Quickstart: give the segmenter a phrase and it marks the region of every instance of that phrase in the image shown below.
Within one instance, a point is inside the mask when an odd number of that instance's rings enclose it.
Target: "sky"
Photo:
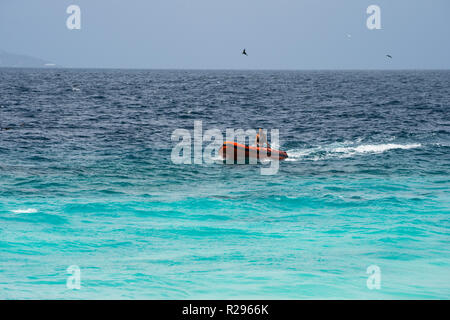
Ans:
[[[66,67],[89,68],[213,69],[443,69],[450,69],[450,0],[192,0],[0,0],[0,50],[37,57]],[[81,30],[69,30],[65,24],[69,15],[65,12],[69,5],[78,5],[81,10]],[[369,30],[365,23],[369,16],[366,12],[368,5],[378,5],[381,10],[381,30]],[[243,47],[247,51],[248,57],[241,55]],[[394,59],[386,58],[389,53]]]

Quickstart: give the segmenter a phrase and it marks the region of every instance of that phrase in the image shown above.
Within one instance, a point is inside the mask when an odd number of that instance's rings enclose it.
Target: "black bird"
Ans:
[[[390,55],[386,55],[387,58],[388,56],[388,58],[392,59],[392,56]]]
[[[247,52],[246,54],[246,50],[245,47],[242,53],[244,55],[248,56]]]

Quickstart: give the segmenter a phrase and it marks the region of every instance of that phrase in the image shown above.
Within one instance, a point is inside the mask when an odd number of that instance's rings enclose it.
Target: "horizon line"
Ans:
[[[356,69],[348,68],[326,68],[320,69],[306,68],[302,69],[298,68],[269,68],[265,69],[261,68],[252,68],[246,69],[242,68],[154,68],[122,67],[75,67],[53,66],[32,67],[12,66],[0,66],[0,69],[33,69],[56,70],[114,70],[147,71],[450,71],[450,68],[392,68],[388,69],[374,68],[354,68]]]

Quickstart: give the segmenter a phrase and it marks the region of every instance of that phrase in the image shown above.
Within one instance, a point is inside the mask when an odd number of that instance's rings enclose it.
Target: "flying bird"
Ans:
[[[246,54],[246,50],[245,47],[242,53],[244,55],[248,56],[247,52]]]
[[[392,56],[388,54],[388,55],[385,56],[389,58],[392,59]]]

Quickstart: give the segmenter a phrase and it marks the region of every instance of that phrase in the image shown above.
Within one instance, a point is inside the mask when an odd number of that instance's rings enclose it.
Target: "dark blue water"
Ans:
[[[0,257],[0,298],[7,298],[318,298],[450,298],[450,215],[450,71],[164,71],[0,69]],[[202,120],[203,129],[255,129],[279,129],[280,142],[276,147],[287,151],[290,157],[273,177],[260,175],[260,165],[178,165],[171,162],[172,132],[176,129],[193,130],[194,120]],[[71,290],[66,287],[67,267],[77,265],[81,271],[81,290]],[[367,287],[367,267],[377,265],[381,271],[381,288],[372,290]]]

